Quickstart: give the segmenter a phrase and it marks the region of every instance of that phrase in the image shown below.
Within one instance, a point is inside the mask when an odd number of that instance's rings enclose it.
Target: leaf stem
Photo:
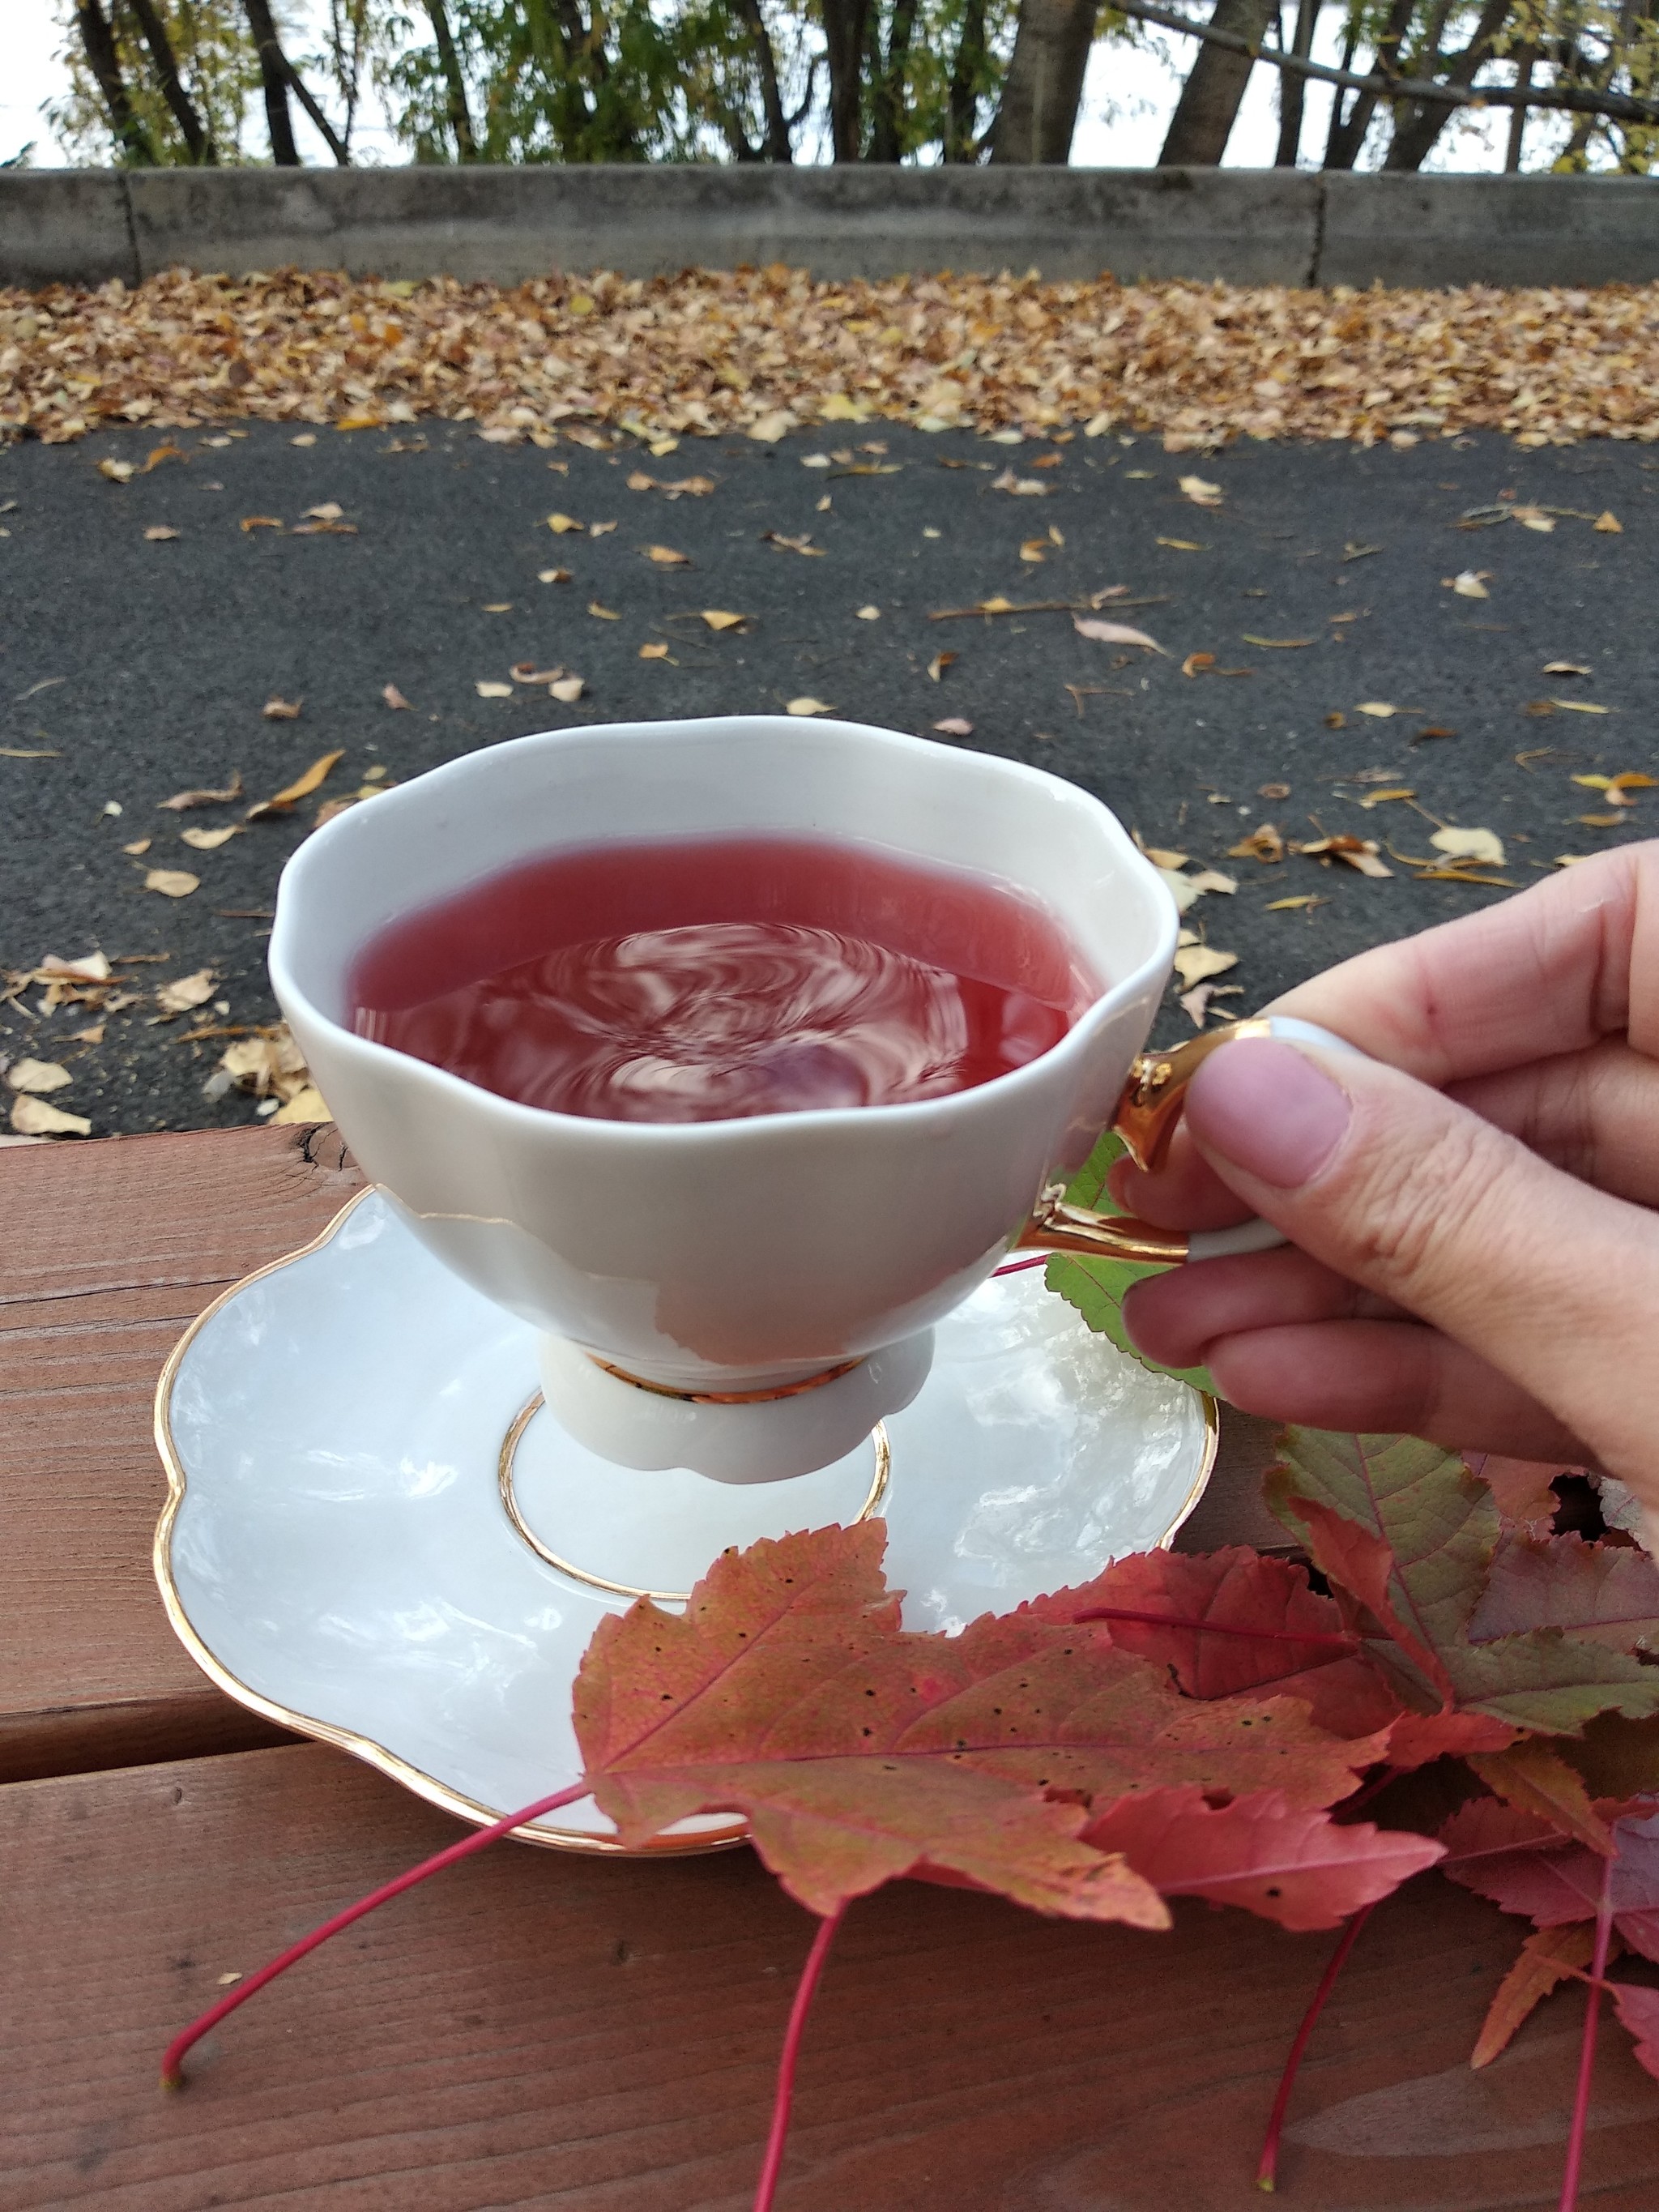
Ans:
[[[831,1914],[822,1917],[798,1983],[781,2053],[772,2122],[754,2201],[753,2212],[771,2212],[787,2143],[798,2057],[810,2008],[828,1955],[846,1911],[845,1901]]]
[[[993,1271],[993,1279],[1038,1267],[1047,1267],[1054,1254],[1044,1252],[1032,1256],[1005,1263]]]
[[[1315,2027],[1361,1931],[1375,1906],[1368,1904],[1352,1915],[1334,1949],[1293,2040],[1268,2120],[1255,2184],[1260,2190],[1271,2193],[1276,2189],[1277,2161],[1281,2130],[1302,2061]]]
[[[1231,1636],[1252,1641],[1270,1641],[1331,1650],[1351,1655],[1360,1648],[1358,1639],[1348,1634],[1313,1631],[1303,1632],[1245,1626],[1129,1608],[1106,1607],[1079,1612],[1073,1617],[1076,1623],[1118,1620],[1127,1623],[1164,1626],[1179,1630]]]
[[[1595,1942],[1592,1959],[1576,2094],[1564,2169],[1559,2212],[1577,2212],[1580,2172],[1590,2102],[1601,2002],[1607,1963],[1613,1919],[1611,1890],[1615,1858],[1611,1856],[1603,1860],[1602,1878],[1597,1910]]]
[[[450,1865],[494,1842],[522,1824],[589,1795],[590,1785],[586,1779],[544,1797],[479,1829],[380,1887],[339,1912],[242,1982],[198,2018],[168,2045],[161,2063],[161,2084],[167,2089],[183,2087],[182,2061],[192,2046],[224,2018],[313,1949],[385,1903]]]

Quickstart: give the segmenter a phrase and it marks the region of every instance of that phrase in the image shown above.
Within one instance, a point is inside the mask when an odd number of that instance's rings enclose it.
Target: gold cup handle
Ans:
[[[1167,1052],[1142,1053],[1132,1066],[1111,1123],[1137,1166],[1149,1172],[1163,1163],[1181,1115],[1188,1086],[1200,1064],[1223,1045],[1243,1038],[1279,1039],[1351,1054],[1358,1049],[1345,1040],[1293,1017],[1260,1016],[1231,1022],[1195,1036]],[[1069,1252],[1133,1262],[1167,1264],[1267,1249],[1287,1242],[1279,1231],[1258,1218],[1231,1229],[1188,1236],[1129,1216],[1107,1215],[1066,1203],[1060,1184],[1044,1190],[1015,1249]]]

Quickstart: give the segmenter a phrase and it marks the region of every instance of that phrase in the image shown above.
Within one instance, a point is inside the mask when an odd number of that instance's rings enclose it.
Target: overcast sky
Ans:
[[[1079,166],[1137,167],[1154,165],[1178,90],[1180,76],[1154,53],[1115,45],[1097,46],[1091,55],[1073,158]],[[0,161],[33,139],[33,161],[39,166],[61,166],[64,159],[40,112],[43,105],[61,93],[65,76],[57,59],[67,35],[58,19],[70,12],[61,0],[9,0],[5,39],[6,74],[0,82]],[[1255,69],[1227,149],[1226,166],[1272,166],[1278,136],[1276,72],[1263,65]],[[1453,124],[1431,166],[1443,170],[1500,167],[1507,118],[1498,110]],[[372,94],[366,103],[353,142],[362,160],[391,162],[404,159]],[[1310,85],[1304,136],[1304,157],[1316,159],[1322,146],[1332,100],[1328,88]],[[304,116],[295,112],[296,138],[306,158],[327,162],[327,150]],[[1320,59],[1336,60],[1337,24],[1333,19],[1316,51]],[[1184,66],[1192,49],[1190,41],[1171,35],[1165,42]],[[307,0],[287,12],[302,22],[317,0]],[[1529,166],[1544,150],[1529,141]],[[1534,122],[1534,137],[1548,126]]]

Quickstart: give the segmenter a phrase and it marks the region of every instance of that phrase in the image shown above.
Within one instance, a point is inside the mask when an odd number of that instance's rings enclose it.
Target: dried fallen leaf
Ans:
[[[878,605],[872,604],[860,607],[856,611],[856,618],[865,621],[873,621],[880,619],[881,611]]]
[[[163,525],[154,525],[146,528],[143,533],[146,542],[164,542],[176,540],[181,535],[177,528]]]
[[[1588,678],[1593,673],[1591,668],[1588,665],[1566,660],[1553,660],[1544,665],[1541,672],[1559,675],[1570,675]]]
[[[210,968],[204,968],[191,974],[163,984],[155,994],[157,1005],[165,1014],[177,1014],[204,1004],[213,997],[216,985],[216,973]]]
[[[1201,893],[1214,893],[1231,896],[1236,894],[1238,887],[1237,879],[1213,868],[1204,868],[1188,879],[1196,890]]]
[[[1428,841],[1436,850],[1455,860],[1473,861],[1480,865],[1500,866],[1505,864],[1505,855],[1502,840],[1489,829],[1446,827],[1434,831]]]
[[[1237,964],[1238,955],[1202,945],[1178,947],[1174,958],[1174,965],[1183,984],[1189,988],[1197,983],[1226,972]]]
[[[1375,719],[1390,719],[1404,710],[1389,702],[1368,702],[1358,704],[1355,710],[1358,714]]]
[[[571,703],[582,697],[585,688],[583,679],[574,675],[559,678],[549,686],[550,696],[565,703]]]
[[[243,824],[232,824],[222,827],[211,829],[192,826],[185,828],[180,832],[181,841],[196,850],[209,851],[218,849],[233,837],[244,832]]]
[[[1382,804],[1410,801],[1415,798],[1415,792],[1408,787],[1398,787],[1370,792],[1359,802],[1363,809],[1369,810]]]
[[[811,544],[810,532],[792,536],[769,530],[761,533],[762,542],[769,543],[777,550],[794,552],[805,557],[824,557],[824,550]]]
[[[199,888],[199,878],[188,872],[153,868],[144,878],[143,888],[170,898],[181,898],[191,895]]]
[[[751,440],[769,443],[778,442],[794,425],[796,417],[787,410],[780,409],[769,411],[748,425],[745,434]]]
[[[1073,616],[1073,629],[1078,635],[1096,641],[1125,644],[1146,648],[1168,658],[1166,649],[1145,632],[1134,628],[1091,617]]]
[[[1606,534],[1622,534],[1623,526],[1611,510],[1606,510],[1599,515],[1593,526],[1596,532]]]
[[[69,1070],[57,1063],[24,1057],[13,1063],[6,1071],[5,1080],[15,1091],[34,1094],[47,1093],[70,1085],[73,1079]]]
[[[1290,896],[1267,902],[1263,910],[1267,912],[1300,910],[1324,904],[1328,902],[1316,895],[1304,894]]]
[[[710,609],[701,611],[701,617],[710,629],[717,632],[721,632],[739,627],[748,619],[744,615],[729,611]]]
[[[645,548],[645,556],[655,564],[667,567],[691,566],[690,557],[683,553],[662,544],[653,544]]]
[[[1264,823],[1228,850],[1228,858],[1252,858],[1268,864],[1284,861],[1286,850],[1285,841],[1273,823]]]
[[[589,536],[596,538],[615,532],[618,526],[616,520],[595,523],[589,526]]]
[[[667,658],[669,648],[665,642],[647,643],[640,646],[638,657],[642,659],[663,659]]]
[[[198,788],[182,791],[159,803],[161,810],[181,811],[204,805],[231,803],[243,796],[243,785],[239,771],[234,773],[230,784],[222,789]]]
[[[972,734],[974,726],[970,721],[960,717],[951,717],[934,722],[931,726],[937,732],[954,737],[965,738]]]
[[[1556,711],[1570,711],[1583,714],[1604,716],[1618,711],[1605,705],[1588,701],[1553,698],[1547,702],[1550,708]]]
[[[589,601],[586,611],[592,617],[610,621],[619,621],[622,617],[618,611],[609,609],[597,600]]]
[[[1304,855],[1318,858],[1328,864],[1332,859],[1340,860],[1358,872],[1376,878],[1390,878],[1393,872],[1381,860],[1377,842],[1341,834],[1299,844],[1291,848]]]
[[[1003,491],[1015,496],[1040,497],[1046,495],[1051,488],[1036,477],[1019,477],[1010,465],[993,480],[990,489]]]
[[[316,790],[343,757],[342,750],[336,750],[318,758],[294,781],[267,800],[259,803],[248,810],[246,819],[251,822],[288,812],[296,804]]]
[[[1174,550],[1197,551],[1207,550],[1206,546],[1197,543],[1159,535],[1156,541],[1159,545]]]
[[[301,710],[301,702],[289,702],[279,696],[274,696],[266,702],[261,714],[264,719],[287,720],[298,720]]]
[[[122,848],[124,854],[135,857],[140,856],[148,851],[153,842],[153,837],[145,836],[124,844]]]
[[[554,513],[547,517],[547,526],[556,535],[585,532],[586,526],[583,523],[562,513]]]
[[[1311,638],[1272,639],[1251,634],[1241,634],[1243,641],[1255,647],[1270,649],[1298,649],[1312,646],[1316,641]]]
[[[280,519],[264,515],[252,515],[241,519],[240,525],[241,531],[246,533],[258,529],[273,529],[280,532],[283,526]]]
[[[544,584],[552,584],[568,582],[572,580],[573,572],[565,568],[555,568],[538,571],[538,580]]]
[[[833,708],[823,702],[810,695],[803,695],[788,701],[786,711],[792,716],[809,717],[833,712]]]
[[[1442,579],[1443,588],[1449,588],[1460,596],[1480,600],[1487,599],[1490,595],[1486,585],[1492,572],[1465,570],[1452,577]]]
[[[381,696],[386,705],[392,709],[412,710],[411,704],[395,684],[388,683],[382,689]]]
[[[1178,479],[1180,491],[1190,501],[1202,507],[1215,507],[1221,504],[1224,495],[1221,486],[1194,475],[1187,475]]]
[[[33,1096],[20,1096],[12,1105],[10,1117],[12,1129],[20,1135],[46,1137],[57,1135],[90,1136],[92,1127],[90,1120],[55,1108]]]
[[[283,1103],[270,1119],[273,1124],[289,1126],[325,1122],[332,1118],[320,1091],[313,1085],[308,1084]]]
[[[1023,543],[1019,549],[1019,556],[1022,562],[1030,564],[1042,564],[1046,559],[1049,542],[1044,538],[1034,538]]]
[[[957,657],[954,652],[942,651],[934,655],[928,664],[926,672],[929,679],[937,684],[941,680],[945,670],[954,663]]]
[[[106,457],[99,460],[96,465],[99,472],[109,480],[122,484],[128,483],[135,472],[135,464],[130,460]]]
[[[1182,677],[1194,678],[1215,667],[1216,656],[1211,652],[1194,652],[1188,654],[1180,665]]]
[[[475,692],[482,698],[506,698],[513,696],[513,685],[495,680],[479,679],[475,682]]]

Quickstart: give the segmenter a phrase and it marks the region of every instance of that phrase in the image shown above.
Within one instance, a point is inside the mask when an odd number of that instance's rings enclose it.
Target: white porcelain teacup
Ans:
[[[1073,1242],[1053,1205],[1030,1231],[1034,1206],[1083,1158],[1115,1111],[1170,973],[1178,924],[1168,890],[1109,810],[1072,783],[1005,760],[846,722],[757,717],[590,727],[526,737],[466,756],[343,814],[302,845],[283,873],[270,956],[276,997],[331,1111],[367,1173],[396,1197],[422,1240],[458,1273],[552,1339],[541,1368],[556,1411],[636,1466],[660,1463],[665,1444],[623,1434],[662,1417],[713,1433],[726,1410],[699,1401],[759,1396],[776,1401],[764,1474],[824,1464],[833,1430],[862,1432],[920,1386],[929,1326],[968,1297],[1019,1241]],[[1042,900],[1101,983],[1097,995],[1060,1042],[1031,1062],[975,1087],[923,1102],[686,1124],[608,1121],[528,1108],[353,1032],[349,978],[367,942],[397,917],[558,847],[747,832],[850,841],[999,879]],[[720,1443],[704,1470],[747,1480],[757,1468]],[[852,1361],[863,1365],[823,1391],[781,1395]],[[1179,1240],[1156,1241],[1144,1256],[1180,1257]],[[649,1406],[611,1368],[658,1396]]]

